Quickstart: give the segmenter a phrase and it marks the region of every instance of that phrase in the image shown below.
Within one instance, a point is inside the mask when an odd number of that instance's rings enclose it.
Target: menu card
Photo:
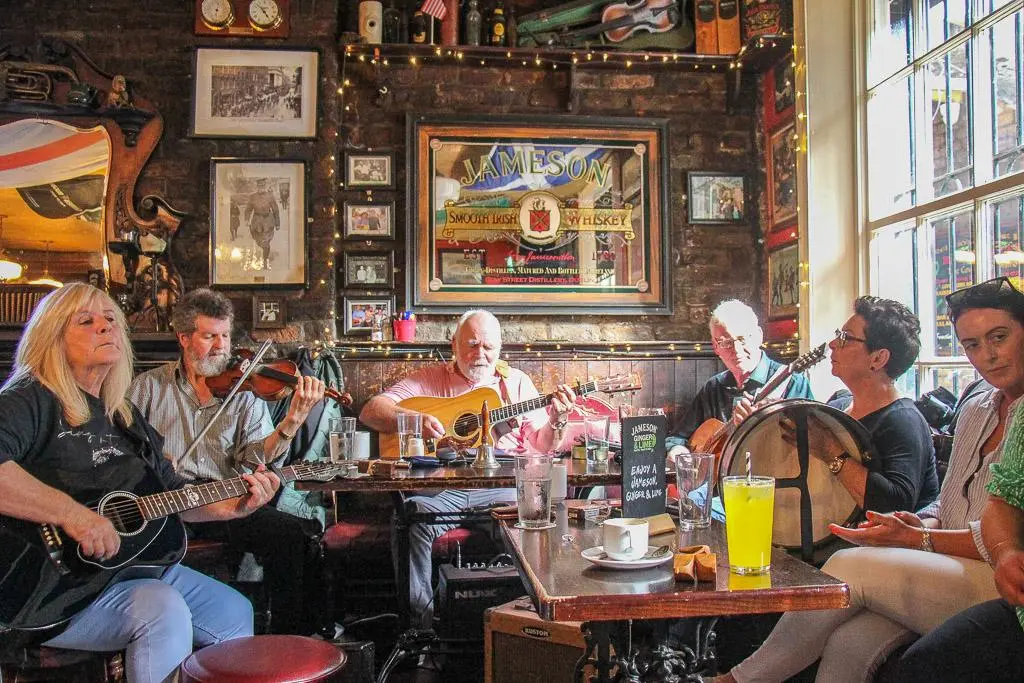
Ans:
[[[621,423],[622,441],[622,517],[645,517],[663,513],[666,506],[666,474],[665,470],[666,456],[665,440],[667,428],[666,416],[625,417]]]

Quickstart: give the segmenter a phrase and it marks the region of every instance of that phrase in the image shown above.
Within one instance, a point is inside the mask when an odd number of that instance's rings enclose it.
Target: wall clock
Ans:
[[[289,0],[194,0],[194,31],[196,35],[215,36],[248,36],[266,38],[283,38],[288,36],[290,31],[290,21]]]

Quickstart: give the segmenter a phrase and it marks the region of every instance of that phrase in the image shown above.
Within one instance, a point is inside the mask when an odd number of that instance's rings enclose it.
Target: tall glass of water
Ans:
[[[515,459],[515,473],[517,492],[517,501],[519,522],[516,526],[523,529],[546,529],[554,526],[551,519],[552,455],[518,455]]]
[[[356,417],[351,417],[330,418],[329,427],[329,438],[330,458],[332,462],[336,463],[353,459],[354,436],[356,428]]]
[[[412,457],[424,455],[424,446],[422,436],[422,413],[397,413],[397,428],[399,439],[399,458],[405,460]]]

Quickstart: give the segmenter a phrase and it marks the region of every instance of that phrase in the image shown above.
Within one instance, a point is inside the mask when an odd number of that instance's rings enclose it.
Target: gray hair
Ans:
[[[196,330],[196,320],[200,315],[220,320],[226,320],[233,325],[234,313],[232,303],[224,294],[205,288],[189,291],[175,306],[172,316],[172,324],[176,333],[190,334]]]
[[[717,323],[734,332],[740,331],[749,332],[760,330],[760,323],[753,309],[745,303],[736,299],[729,299],[718,304],[710,316],[709,325]]]
[[[459,319],[457,323],[453,335],[453,339],[457,336],[463,325],[471,319],[478,316],[484,318],[488,323],[492,323],[500,330],[501,326],[499,320],[490,312],[484,309],[472,309],[466,311]]]

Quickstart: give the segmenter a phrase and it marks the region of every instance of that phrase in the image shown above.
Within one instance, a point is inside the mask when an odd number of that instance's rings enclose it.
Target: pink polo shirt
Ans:
[[[510,368],[508,377],[504,379],[507,396],[500,390],[501,377],[496,374],[475,385],[455,370],[454,362],[430,365],[409,375],[389,388],[382,394],[397,402],[413,397],[422,396],[453,398],[482,387],[492,388],[502,397],[503,403],[516,403],[534,398],[540,395],[530,377],[518,369]],[[534,446],[538,432],[548,421],[547,409],[539,409],[518,417],[521,426],[497,440],[496,447],[508,450],[539,450]],[[488,406],[492,409],[498,406]]]

